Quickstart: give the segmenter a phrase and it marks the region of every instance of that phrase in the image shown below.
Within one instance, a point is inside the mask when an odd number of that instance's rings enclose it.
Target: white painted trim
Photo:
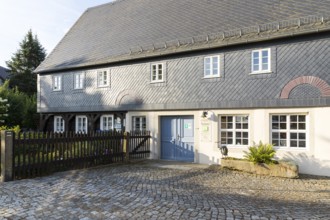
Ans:
[[[61,91],[62,89],[62,83],[63,79],[62,81],[63,76],[58,74],[59,75],[53,75],[52,80],[52,87],[53,91]]]
[[[81,119],[85,119],[86,133],[88,132],[88,120],[87,116],[83,115],[77,115],[75,119],[75,132],[78,133],[83,131],[78,130],[78,120]]]
[[[309,114],[307,113],[270,113],[269,116],[269,143],[272,143],[272,131],[273,133],[272,124],[272,117],[273,115],[286,116],[287,129],[278,129],[275,131],[282,132],[286,132],[287,139],[286,142],[286,146],[281,146],[283,147],[278,146],[274,146],[274,149],[278,150],[291,151],[308,151],[309,149],[309,130],[310,132],[309,125]],[[290,126],[290,119],[288,118],[293,115],[302,115],[306,116],[305,120],[305,132],[299,132],[301,133],[305,133],[306,140],[305,141],[305,147],[291,147],[289,141],[290,143],[291,138],[290,137],[290,131],[294,131],[296,130],[291,130],[289,126]]]
[[[214,55],[212,56],[208,56],[204,57],[204,78],[211,78],[220,77],[220,55]],[[218,60],[217,71],[218,69],[217,74],[213,74],[213,59],[215,56]],[[210,75],[207,76],[206,73],[206,59],[210,59]]]
[[[100,69],[96,70],[97,80],[97,87],[100,88],[108,87],[110,84],[110,69],[106,68],[107,69]],[[103,82],[101,85],[100,80],[100,72],[102,75],[102,82],[103,80],[104,74],[106,71],[106,81],[105,85]]]
[[[155,83],[164,82],[165,80],[165,64],[164,62],[161,62],[157,63],[151,63],[150,66],[150,81],[151,83]],[[162,80],[159,80],[158,77],[159,66],[157,65],[162,65]],[[156,66],[156,80],[153,80],[153,66]]]
[[[256,74],[271,73],[271,48],[263,48],[265,49],[261,49],[253,50],[251,52],[251,73],[249,74]],[[262,70],[262,53],[263,51],[267,51],[268,53],[268,69],[266,70]],[[254,68],[253,58],[253,54],[254,52],[258,52],[259,54],[258,58],[259,60],[259,70],[255,71],[254,72],[253,66]]]
[[[77,73],[73,73],[73,89],[75,90],[84,89],[85,85],[85,81],[86,75],[85,77],[85,72],[75,72]],[[77,86],[76,81],[76,77],[79,77],[79,86]],[[81,79],[82,77],[82,81],[81,83]]]
[[[114,115],[110,114],[108,115],[102,115],[100,118],[100,130],[102,131],[106,131],[114,129]],[[108,125],[108,129],[104,129],[103,123],[104,119],[110,118],[109,117],[113,120],[111,120],[111,125],[109,126],[108,124],[107,127]]]
[[[65,122],[62,116],[54,116],[54,132],[63,132],[65,131]],[[60,127],[61,127],[60,131],[57,130],[59,130],[57,124],[57,120],[60,120]],[[62,128],[61,126],[62,122],[63,123]]]

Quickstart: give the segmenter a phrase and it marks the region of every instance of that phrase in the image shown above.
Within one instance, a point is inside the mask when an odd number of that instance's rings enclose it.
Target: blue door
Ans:
[[[194,121],[193,116],[167,116],[161,118],[161,159],[172,160],[185,161],[194,162]]]

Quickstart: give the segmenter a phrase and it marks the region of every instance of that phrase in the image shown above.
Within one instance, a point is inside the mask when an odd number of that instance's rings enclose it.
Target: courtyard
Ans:
[[[299,179],[287,179],[254,175],[220,168],[219,166],[211,166],[187,163],[155,160],[145,160],[128,164],[116,164],[89,169],[56,173],[50,176],[0,183],[0,219],[140,219],[330,219],[330,178],[306,175],[301,175]]]

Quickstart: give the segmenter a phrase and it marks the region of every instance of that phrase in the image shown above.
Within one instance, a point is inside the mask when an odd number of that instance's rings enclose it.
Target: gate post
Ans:
[[[13,152],[14,132],[12,131],[7,131],[3,130],[2,132],[1,130],[1,182],[13,181],[13,174],[14,156]]]
[[[124,138],[123,151],[125,159],[125,162],[128,162],[129,160],[129,142],[130,136],[129,132],[124,132]]]

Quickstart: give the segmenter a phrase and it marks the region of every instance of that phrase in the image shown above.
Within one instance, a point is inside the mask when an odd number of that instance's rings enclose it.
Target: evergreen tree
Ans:
[[[10,84],[9,82],[11,88],[18,88],[19,91],[31,95],[35,94],[37,91],[37,78],[35,73],[33,72],[45,58],[46,54],[45,50],[38,40],[37,35],[33,36],[32,30],[29,30],[23,40],[20,44],[20,47],[17,52],[13,54],[12,59],[6,62],[8,67],[13,75],[10,79]]]

